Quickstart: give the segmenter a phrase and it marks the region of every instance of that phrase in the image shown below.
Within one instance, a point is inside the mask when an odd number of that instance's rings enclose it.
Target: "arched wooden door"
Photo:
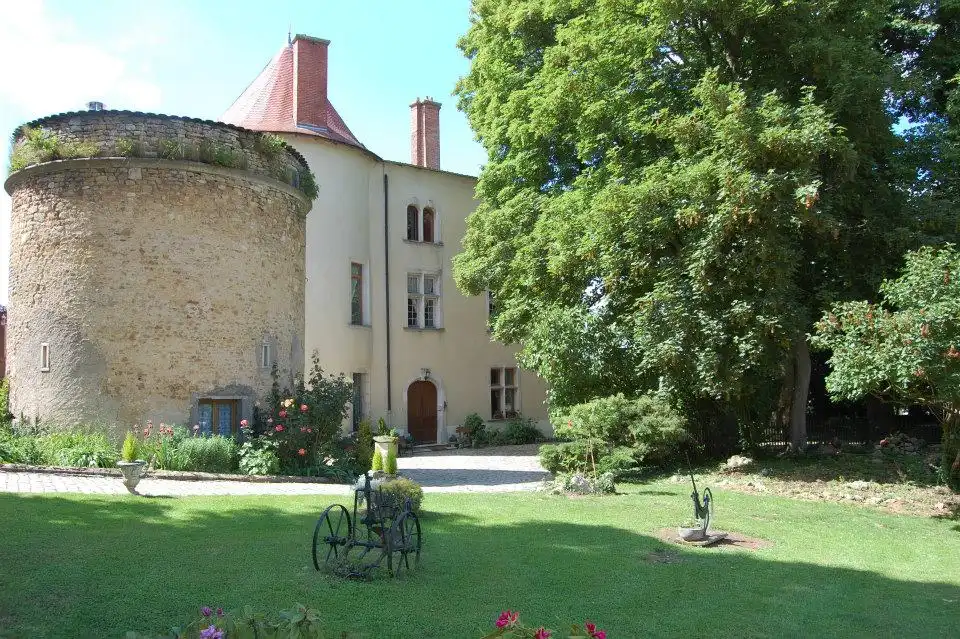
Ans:
[[[408,429],[416,443],[432,443],[437,441],[437,389],[430,381],[416,381],[409,386],[407,396]]]

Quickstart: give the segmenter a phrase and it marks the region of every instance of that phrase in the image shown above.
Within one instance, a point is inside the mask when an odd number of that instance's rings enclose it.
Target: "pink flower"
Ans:
[[[246,419],[242,419],[244,420],[241,420],[240,425],[241,428],[245,428],[248,426],[248,422]]]
[[[542,627],[535,632],[534,639],[547,639],[553,634]]]
[[[306,450],[302,448],[301,447],[298,451],[298,455],[303,456],[307,455],[306,454]]]
[[[150,429],[149,428],[145,428],[144,427],[143,432],[144,437],[149,437],[150,433]]]
[[[300,408],[301,412],[307,412],[308,408],[309,407],[305,404],[301,404]]]
[[[274,430],[277,432],[283,432],[284,430],[284,426],[279,424],[275,426]]]
[[[267,423],[273,423],[274,420],[272,418],[268,418],[267,421]]]
[[[284,418],[287,417],[287,413],[286,410],[280,410],[278,414],[280,418]]]
[[[501,613],[496,622],[496,627],[498,628],[511,627],[517,623],[519,616],[519,612],[513,612],[508,610]]]
[[[584,623],[586,630],[592,639],[606,639],[606,632],[603,630],[597,630],[596,625],[588,621]]]
[[[313,433],[312,428],[307,428],[306,431],[308,433]]]

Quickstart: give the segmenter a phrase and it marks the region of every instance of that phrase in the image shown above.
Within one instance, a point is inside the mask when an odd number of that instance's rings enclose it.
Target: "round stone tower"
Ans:
[[[119,111],[87,111],[50,116],[30,123],[16,134],[6,191],[12,196],[9,315],[7,339],[10,409],[16,418],[56,425],[99,422],[119,428],[143,420],[198,424],[206,431],[234,433],[241,419],[251,417],[254,402],[269,391],[275,365],[282,385],[303,368],[305,217],[317,187],[303,157],[278,138],[212,121]]]

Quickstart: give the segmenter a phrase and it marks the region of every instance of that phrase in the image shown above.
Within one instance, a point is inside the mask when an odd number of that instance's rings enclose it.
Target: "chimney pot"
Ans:
[[[424,101],[418,97],[415,102],[411,104],[411,162],[416,165],[439,170],[440,166],[439,137],[439,112],[441,104],[428,97]]]

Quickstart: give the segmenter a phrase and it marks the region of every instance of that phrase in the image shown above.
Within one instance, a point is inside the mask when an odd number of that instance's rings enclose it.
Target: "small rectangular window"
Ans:
[[[269,343],[263,343],[261,346],[261,368],[272,368],[271,348]]]
[[[50,372],[50,356],[49,347],[48,343],[41,343],[41,372]]]
[[[441,327],[442,320],[440,300],[440,274],[407,273],[408,312],[407,319],[407,328],[424,328],[437,329]]]
[[[500,379],[501,369],[497,368],[493,368],[490,372],[490,382],[491,386],[497,386],[501,385]]]
[[[351,263],[351,325],[363,325],[363,268],[362,264],[356,263]]]
[[[424,294],[429,295],[437,295],[436,284],[436,279],[431,276],[424,276]]]
[[[424,326],[427,328],[436,328],[436,298],[426,298],[424,301]]]
[[[408,297],[408,306],[407,327],[419,327],[419,311],[418,307],[419,303],[418,298],[412,297]]]
[[[416,206],[410,205],[407,209],[407,239],[411,241],[420,241],[420,217],[419,212]]]
[[[420,292],[420,275],[408,275],[407,280],[407,292],[410,293],[415,294]]]
[[[238,434],[240,417],[240,401],[236,399],[203,398],[198,401],[198,423],[201,435],[211,435],[232,436]]]

